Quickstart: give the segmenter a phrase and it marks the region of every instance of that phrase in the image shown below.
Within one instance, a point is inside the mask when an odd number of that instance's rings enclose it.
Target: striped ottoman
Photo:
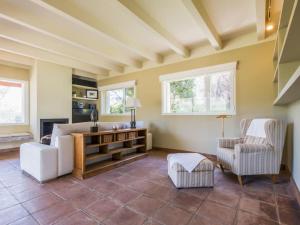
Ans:
[[[206,158],[200,162],[194,169],[190,174],[183,166],[182,166],[178,163],[174,163],[172,167],[169,160],[168,161],[168,174],[176,187],[179,188],[205,187],[213,187],[214,185],[214,166],[213,162]],[[169,156],[171,155],[173,154],[169,154]]]

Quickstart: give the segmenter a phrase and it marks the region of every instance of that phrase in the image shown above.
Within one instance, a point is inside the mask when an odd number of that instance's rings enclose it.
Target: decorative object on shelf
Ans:
[[[226,115],[220,115],[215,118],[223,120],[222,121],[222,129],[221,127],[222,131],[222,136],[224,139],[224,119],[231,117],[232,116]]]
[[[86,97],[89,98],[94,99],[98,99],[98,91],[96,90],[91,89],[87,89],[86,92]]]
[[[141,107],[141,103],[140,103],[139,99],[135,98],[128,98],[126,105],[126,107],[130,109],[131,113],[131,117],[130,128],[136,128],[136,118],[135,120],[136,109]]]
[[[72,94],[73,99],[75,97],[77,97],[76,91],[73,91]]]
[[[96,108],[97,107],[93,107],[90,115],[91,121],[93,122],[93,126],[90,128],[91,132],[98,132],[97,119],[98,121],[98,112]]]
[[[119,128],[119,126],[117,125],[113,125],[112,128],[114,130],[118,130]]]
[[[78,108],[83,109],[85,106],[84,102],[78,102]]]

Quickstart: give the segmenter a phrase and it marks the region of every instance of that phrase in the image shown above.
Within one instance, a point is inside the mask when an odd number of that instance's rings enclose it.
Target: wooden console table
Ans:
[[[113,130],[107,131],[92,132],[72,133],[75,139],[75,158],[73,174],[76,178],[83,179],[125,164],[142,158],[148,155],[146,148],[147,138],[147,129],[141,128],[135,129],[122,129],[114,131]],[[134,152],[126,154],[130,150],[135,150]],[[92,149],[92,153],[88,152]]]

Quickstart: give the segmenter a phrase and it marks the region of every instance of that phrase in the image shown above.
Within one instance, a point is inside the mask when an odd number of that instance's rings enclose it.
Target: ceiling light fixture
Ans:
[[[274,25],[271,20],[271,0],[269,0],[269,2],[267,12],[267,21],[266,30],[268,31],[272,31],[274,29]]]

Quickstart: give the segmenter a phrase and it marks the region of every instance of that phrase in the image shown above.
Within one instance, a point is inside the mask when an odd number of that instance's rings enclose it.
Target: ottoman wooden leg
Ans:
[[[272,183],[275,184],[276,184],[277,176],[278,175],[272,175]]]
[[[243,183],[242,176],[238,176],[238,180],[240,185],[243,186]]]
[[[224,174],[224,168],[222,164],[221,163],[219,164],[222,171]]]

